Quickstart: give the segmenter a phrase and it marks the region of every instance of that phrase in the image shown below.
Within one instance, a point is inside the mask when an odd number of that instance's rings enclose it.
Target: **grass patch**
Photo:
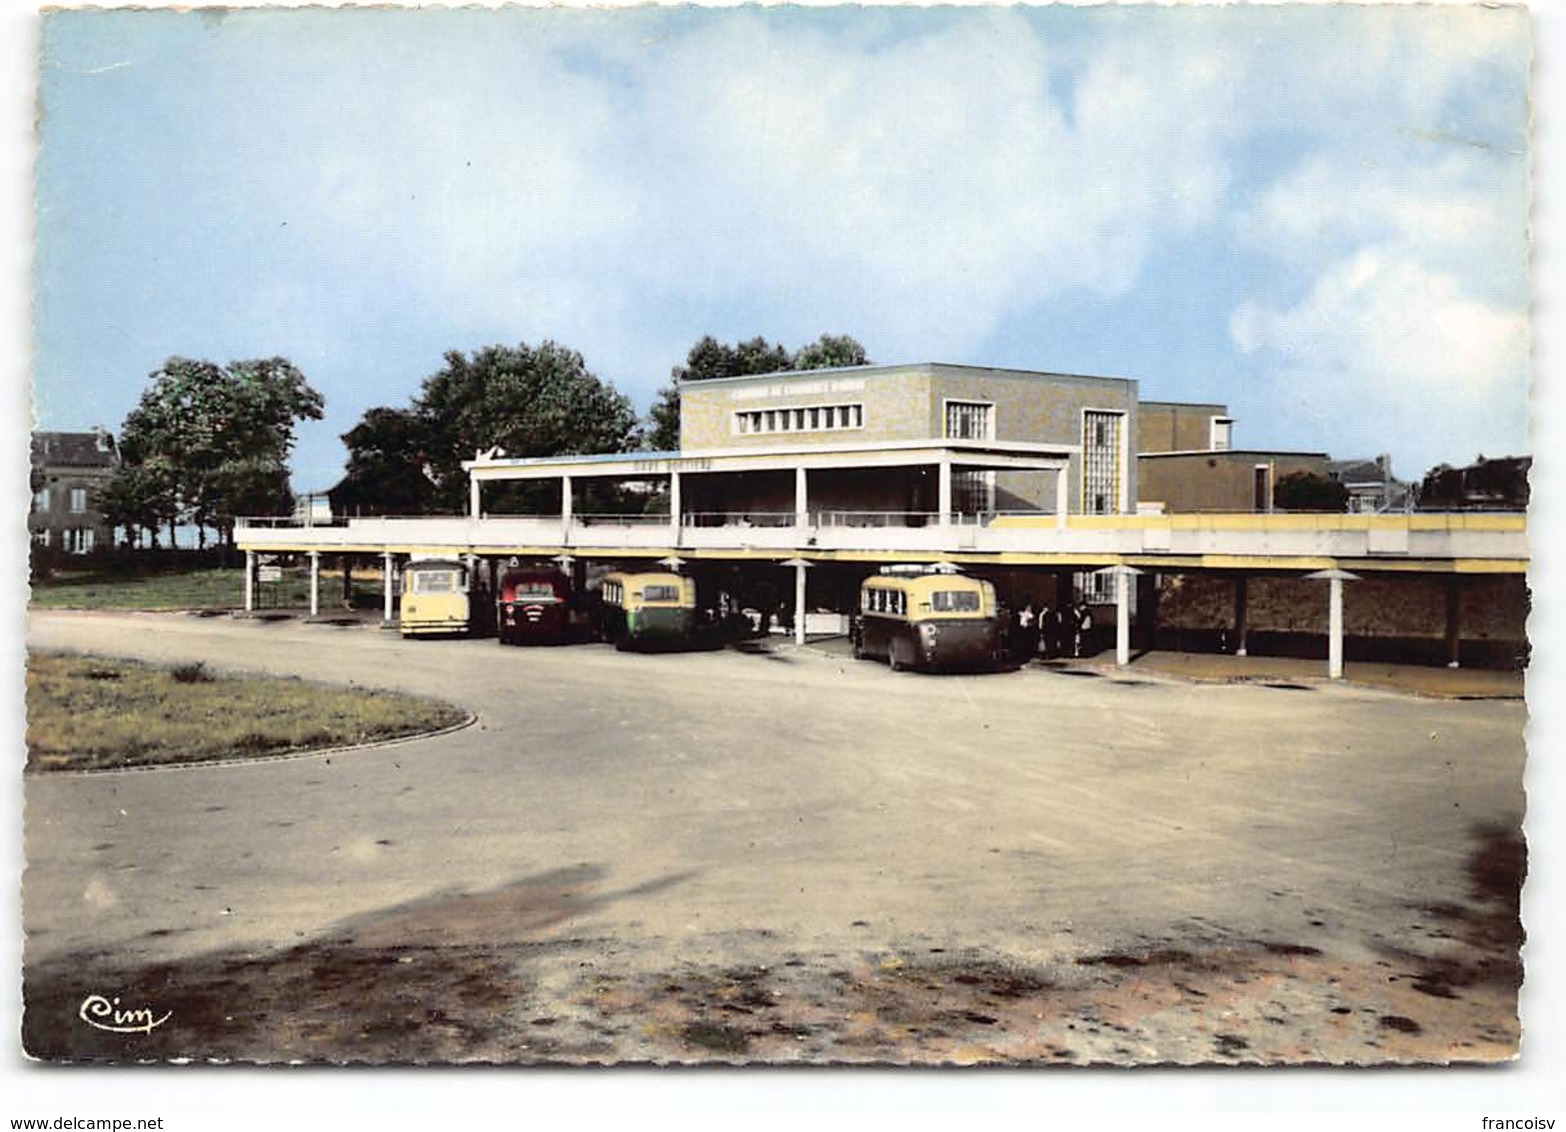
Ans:
[[[27,672],[28,770],[76,770],[185,763],[224,758],[270,755],[382,740],[423,733],[461,722],[467,714],[452,705],[389,692],[328,687],[295,679],[222,675],[196,663],[165,667],[95,656],[30,652]]]
[[[30,606],[41,609],[170,611],[175,610],[235,610],[243,607],[244,575],[243,568],[213,568],[143,572],[125,569],[88,571],[58,571],[49,577],[33,579]],[[309,577],[307,567],[287,568],[279,582],[256,583],[256,609],[309,609]],[[378,607],[382,599],[380,578],[364,568],[354,580],[352,600],[355,607]],[[322,610],[339,607],[341,600],[341,572],[322,570],[320,591]]]

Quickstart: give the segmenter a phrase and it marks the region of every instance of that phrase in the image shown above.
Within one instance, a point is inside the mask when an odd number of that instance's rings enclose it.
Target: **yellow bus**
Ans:
[[[988,581],[922,567],[890,567],[863,583],[860,594],[860,611],[852,631],[853,656],[857,659],[885,659],[894,671],[905,669],[999,669],[1004,663],[1004,634],[994,585]]]
[[[399,609],[399,627],[402,636],[466,634],[470,628],[470,607],[467,566],[460,561],[441,559],[421,559],[408,562],[402,571],[402,590]]]
[[[696,589],[693,579],[670,573],[617,573],[606,575],[601,584],[601,635],[622,650],[643,645],[692,643],[697,626]]]

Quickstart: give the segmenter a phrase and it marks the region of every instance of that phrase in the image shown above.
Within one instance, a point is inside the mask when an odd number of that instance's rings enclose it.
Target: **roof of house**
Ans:
[[[40,466],[56,466],[109,468],[116,466],[117,458],[113,437],[106,432],[50,432],[33,432],[31,450],[33,464]]]

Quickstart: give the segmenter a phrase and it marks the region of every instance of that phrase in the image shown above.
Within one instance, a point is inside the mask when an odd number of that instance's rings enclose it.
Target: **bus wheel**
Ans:
[[[888,650],[888,662],[890,670],[894,672],[900,672],[905,670],[906,666],[899,656],[895,640],[890,646]]]

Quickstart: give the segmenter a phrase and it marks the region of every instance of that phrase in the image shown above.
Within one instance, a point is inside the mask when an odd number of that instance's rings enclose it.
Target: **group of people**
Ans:
[[[1080,657],[1090,650],[1093,624],[1090,608],[1085,602],[1078,601],[1074,606],[1064,602],[1056,609],[1045,603],[1036,612],[1031,602],[1011,611],[1010,650],[1014,658],[1025,660],[1041,654],[1044,659],[1063,657]]]

